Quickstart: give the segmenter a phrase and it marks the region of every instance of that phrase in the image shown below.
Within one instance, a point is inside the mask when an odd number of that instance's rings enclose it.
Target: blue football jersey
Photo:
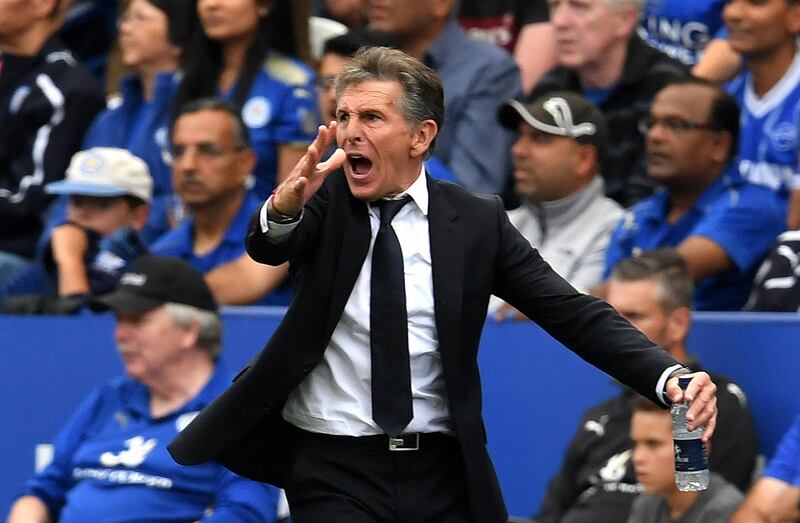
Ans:
[[[749,71],[745,71],[727,85],[727,89],[736,98],[741,110],[741,124],[738,165],[742,177],[756,184],[766,186],[782,194],[794,188],[800,188],[800,175],[798,171],[798,154],[799,150],[798,133],[800,102],[800,54],[798,54],[790,67],[778,83],[762,98],[758,98],[752,87],[752,77]]]
[[[726,0],[645,0],[638,30],[641,37],[652,46],[687,65],[693,65],[697,63],[705,47],[710,40],[725,34],[722,12]]]

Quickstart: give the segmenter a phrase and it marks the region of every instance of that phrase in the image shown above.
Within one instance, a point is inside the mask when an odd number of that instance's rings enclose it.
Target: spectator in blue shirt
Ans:
[[[184,63],[184,76],[178,93],[176,106],[180,107],[189,101],[204,97],[218,96],[233,103],[240,109],[258,160],[254,170],[254,192],[261,199],[265,201],[277,183],[285,178],[315,137],[318,123],[313,71],[299,59],[299,43],[293,30],[298,13],[293,12],[293,4],[304,4],[287,0],[245,0],[234,2],[222,2],[215,0],[197,0],[197,12],[202,30],[196,32],[186,51]]]
[[[693,306],[694,310],[739,310],[746,301],[758,265],[777,236],[784,230],[786,199],[766,188],[745,182],[729,164],[736,151],[739,127],[739,112],[735,100],[717,85],[701,80],[687,80],[667,86],[657,93],[647,117],[642,122],[642,130],[646,135],[647,175],[663,187],[631,209],[613,232],[606,255],[606,277],[618,260],[632,256],[643,250],[664,246],[676,248],[685,261],[696,286]]]
[[[247,129],[236,106],[218,99],[208,98],[191,101],[179,110],[172,129],[173,185],[188,214],[184,220],[154,243],[150,249],[154,254],[174,256],[184,259],[205,275],[215,297],[219,303],[238,305],[254,303],[265,305],[287,305],[290,300],[290,291],[286,285],[279,288],[287,273],[287,267],[273,267],[256,263],[245,253],[244,240],[250,216],[263,202],[246,190],[246,183],[256,164],[256,154],[249,146]]]
[[[199,273],[180,259],[149,256],[139,257],[122,277],[120,287],[99,299],[99,304],[111,309],[116,318],[114,337],[126,374],[95,389],[76,410],[54,440],[54,459],[44,470],[26,483],[9,514],[9,523],[57,521],[68,523],[142,521],[153,523],[183,521],[272,523],[276,520],[278,488],[239,477],[215,462],[186,468],[173,462],[165,447],[198,413],[229,385],[229,376],[216,362],[221,351],[222,327],[217,305]]]
[[[472,191],[490,194],[502,194],[510,179],[511,159],[509,152],[515,140],[514,132],[502,127],[494,116],[505,101],[522,97],[522,89],[519,69],[510,54],[494,45],[472,39],[459,27],[455,14],[456,1],[422,2],[415,0],[396,0],[378,4],[369,3],[368,12],[370,25],[373,29],[387,33],[397,40],[398,47],[406,53],[419,59],[434,70],[442,81],[444,90],[445,123],[436,139],[434,155],[446,165],[460,183]]]
[[[126,148],[146,162],[153,179],[153,199],[147,225],[142,234],[148,244],[169,230],[173,198],[170,167],[164,158],[168,145],[168,130],[174,111],[173,105],[179,84],[179,65],[184,48],[197,23],[193,0],[131,0],[119,17],[119,45],[121,62],[133,72],[120,80],[120,96],[95,119],[84,138],[83,147],[88,148],[97,146]]]

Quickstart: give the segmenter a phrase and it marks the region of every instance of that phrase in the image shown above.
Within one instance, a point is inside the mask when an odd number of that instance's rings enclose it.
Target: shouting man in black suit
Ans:
[[[496,294],[532,319],[584,359],[662,405],[684,399],[675,376],[690,371],[656,347],[602,301],[579,293],[559,277],[508,221],[500,198],[473,195],[459,186],[431,179],[422,166],[444,121],[442,86],[432,70],[398,50],[374,48],[360,51],[338,79],[336,121],[322,127],[304,158],[252,219],[246,241],[249,254],[257,261],[275,265],[288,261],[298,280],[295,299],[267,346],[230,388],[192,422],[169,447],[174,459],[187,465],[215,459],[241,475],[285,487],[294,522],[346,522],[506,522],[507,514],[487,451],[476,353],[490,295]],[[716,418],[715,387],[706,373],[696,373],[685,395],[695,401],[690,411],[692,425],[706,425],[705,440],[712,434]],[[317,162],[335,136],[340,148],[325,162]]]

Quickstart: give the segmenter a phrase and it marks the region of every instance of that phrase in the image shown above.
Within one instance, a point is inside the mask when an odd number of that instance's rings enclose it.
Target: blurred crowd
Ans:
[[[800,245],[800,2],[791,0],[173,0],[0,0],[0,296],[3,312],[21,314],[89,314],[92,298],[120,289],[120,277],[147,254],[180,258],[199,273],[219,305],[288,305],[292,298],[292,267],[259,265],[246,254],[243,241],[249,219],[305,153],[320,124],[336,120],[336,76],[361,46],[395,46],[434,69],[444,85],[445,119],[425,168],[428,175],[503,198],[511,221],[557,272],[578,289],[607,299],[638,327],[682,361],[691,361],[683,346],[691,311],[799,311]],[[643,483],[636,480],[641,443],[627,439],[632,412],[658,425],[626,392],[584,420],[590,437],[618,416],[623,441],[611,441],[599,457],[586,455],[586,434],[576,436],[560,476],[554,479],[537,521],[623,521]],[[753,475],[756,443],[743,392],[724,377],[727,407],[747,427],[731,429],[739,440],[713,444],[738,459],[711,459],[719,484],[746,493]],[[664,329],[648,332],[641,310],[623,310],[621,286],[660,278],[665,269],[683,278],[675,303],[653,302]],[[707,521],[681,517],[694,502],[653,487],[668,501],[639,502],[629,521]],[[777,505],[763,500],[778,494],[760,481],[744,508],[766,512]],[[496,298],[489,307],[497,319],[521,315]],[[779,475],[771,466],[777,489],[800,483],[800,473]],[[742,500],[724,489],[726,519]],[[591,503],[600,500],[616,511],[606,520]],[[671,519],[643,519],[646,509],[662,515]],[[211,374],[213,359],[202,363]],[[746,514],[735,521],[757,521]]]

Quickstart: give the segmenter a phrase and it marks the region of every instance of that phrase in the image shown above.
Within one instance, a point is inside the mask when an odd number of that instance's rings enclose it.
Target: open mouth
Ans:
[[[371,160],[359,154],[348,154],[347,160],[350,165],[354,177],[361,178],[367,176],[371,170],[373,164]]]

